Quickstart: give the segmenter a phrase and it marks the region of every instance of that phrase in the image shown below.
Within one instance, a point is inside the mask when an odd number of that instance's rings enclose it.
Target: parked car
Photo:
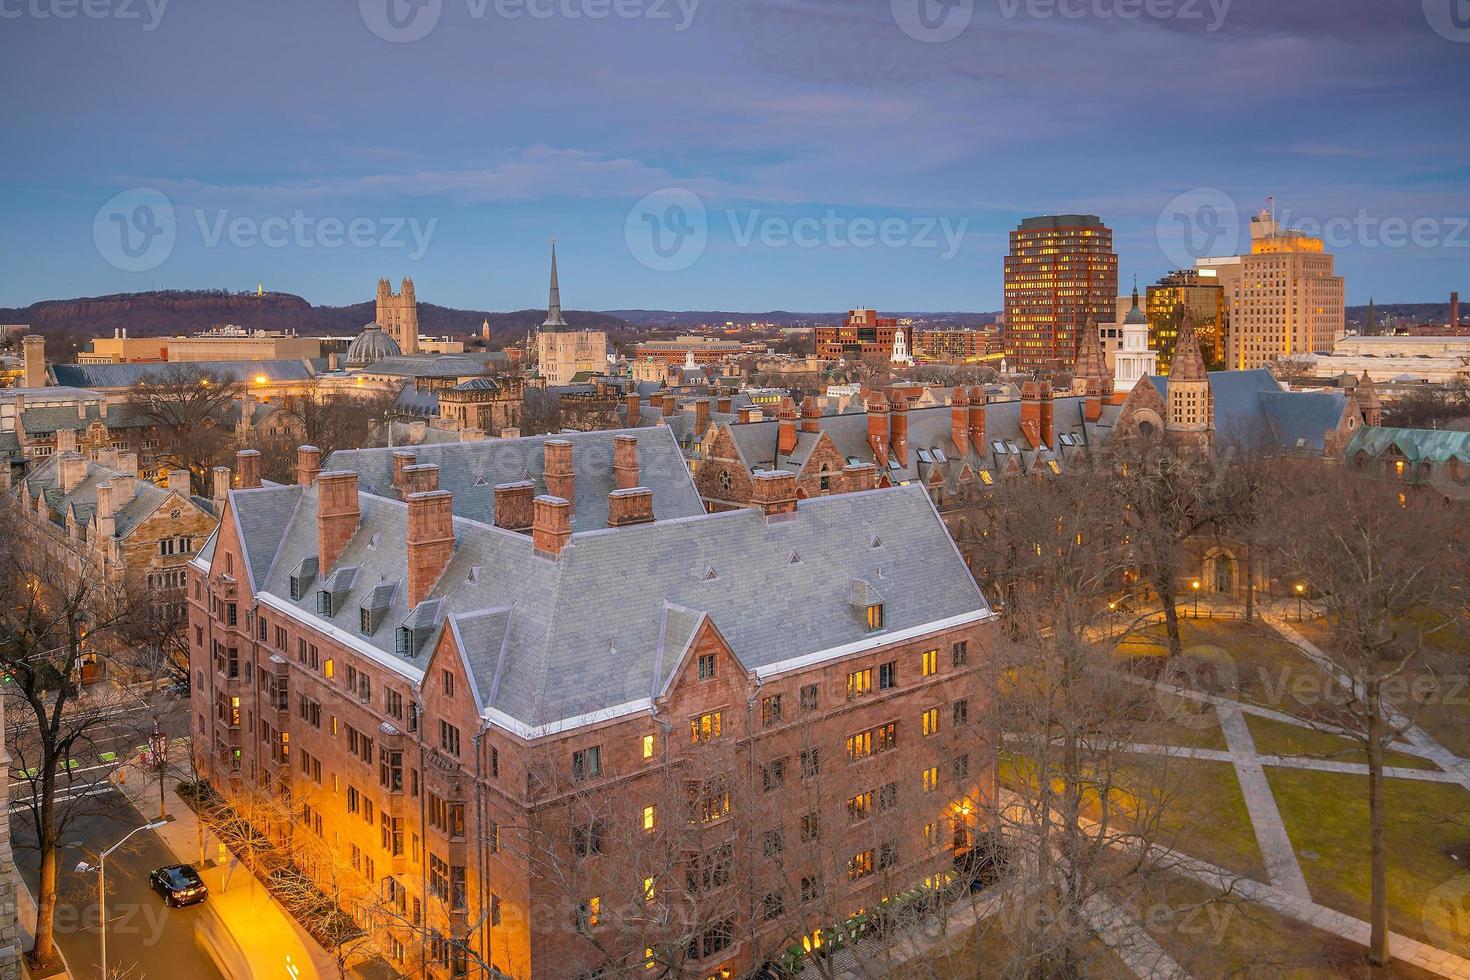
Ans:
[[[188,863],[158,868],[152,872],[149,879],[151,887],[161,895],[168,906],[177,908],[199,903],[205,901],[208,896],[207,888],[194,867]]]

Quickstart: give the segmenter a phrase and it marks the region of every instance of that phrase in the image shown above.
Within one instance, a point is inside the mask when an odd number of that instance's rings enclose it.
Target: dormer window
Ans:
[[[881,630],[884,625],[884,605],[880,603],[866,607],[866,615],[867,625],[870,630]]]
[[[322,615],[330,618],[333,614],[333,597],[331,592],[323,590],[317,592],[316,610],[319,615]]]

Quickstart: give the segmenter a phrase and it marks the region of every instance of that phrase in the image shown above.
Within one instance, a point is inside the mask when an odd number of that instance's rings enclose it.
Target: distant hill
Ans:
[[[1426,324],[1446,324],[1449,320],[1449,301],[1436,303],[1375,303],[1375,316],[1377,324],[1381,327],[1391,321],[1401,325]],[[1366,324],[1368,307],[1363,305],[1346,307],[1346,319],[1349,324]],[[1462,302],[1461,319],[1470,316],[1470,293]]]
[[[845,320],[848,311],[816,312],[767,311],[763,312],[637,310],[611,310],[605,312],[629,323],[665,329],[687,329],[703,325],[715,325],[727,323],[765,323],[788,327],[840,324]],[[916,312],[880,310],[881,316],[911,318],[940,326],[975,326],[993,323],[999,314],[994,312]]]
[[[234,293],[221,291],[161,291],[42,301],[23,308],[0,308],[0,322],[30,324],[34,331],[46,337],[49,357],[69,361],[74,346],[80,348],[91,337],[111,335],[115,329],[126,329],[130,337],[183,335],[230,323],[251,329],[286,330],[309,336],[355,336],[375,315],[374,301],[339,307],[315,306],[302,297],[284,293]],[[500,347],[538,325],[545,319],[545,309],[504,312],[459,310],[421,302],[419,308],[421,332],[432,335],[476,335],[487,318],[492,326],[492,346]],[[571,326],[605,330],[616,335],[633,329],[620,318],[597,312],[565,311],[564,317]]]

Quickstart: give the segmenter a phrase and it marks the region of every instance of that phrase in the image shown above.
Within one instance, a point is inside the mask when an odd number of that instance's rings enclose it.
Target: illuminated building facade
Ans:
[[[1190,313],[1207,370],[1222,370],[1225,364],[1226,335],[1228,327],[1223,287],[1216,276],[1202,276],[1198,270],[1180,270],[1168,274],[1147,289],[1148,348],[1158,354],[1158,370],[1167,375],[1186,309]]]
[[[1071,367],[1084,331],[1099,323],[1113,323],[1118,285],[1118,259],[1113,250],[1112,232],[1096,215],[1063,215],[1026,218],[1010,235],[1010,251],[1004,262],[1005,352],[1013,368],[1025,371],[1056,365]]]
[[[1228,320],[1226,343],[1227,366],[1234,370],[1250,370],[1284,357],[1330,351],[1345,329],[1345,286],[1343,278],[1334,274],[1334,257],[1324,251],[1323,241],[1297,232],[1279,229],[1271,212],[1265,210],[1251,219],[1251,250],[1249,254],[1197,260],[1196,266],[1202,278],[1216,277],[1223,290]]]
[[[905,333],[904,347],[910,351],[915,347],[914,328],[906,324],[901,325],[896,318],[879,317],[877,311],[872,309],[851,309],[842,327],[820,326],[816,328],[816,352],[818,357],[827,360],[848,360],[890,361],[895,348],[895,335],[900,332]]]

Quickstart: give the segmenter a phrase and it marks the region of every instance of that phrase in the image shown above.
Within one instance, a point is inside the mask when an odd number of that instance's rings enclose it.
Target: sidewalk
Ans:
[[[155,832],[180,863],[194,864],[210,891],[209,901],[232,932],[229,937],[217,937],[223,946],[232,944],[239,954],[268,950],[273,960],[278,957],[296,968],[291,974],[298,980],[328,980],[338,975],[336,960],[290,916],[246,867],[227,851],[224,865],[216,862],[222,848],[212,834],[204,833],[204,857],[201,861],[200,823],[193,809],[178,795],[171,779],[165,781],[164,801],[169,822]],[[158,783],[150,782],[146,771],[123,765],[113,781],[145,819],[156,819],[159,807]]]

